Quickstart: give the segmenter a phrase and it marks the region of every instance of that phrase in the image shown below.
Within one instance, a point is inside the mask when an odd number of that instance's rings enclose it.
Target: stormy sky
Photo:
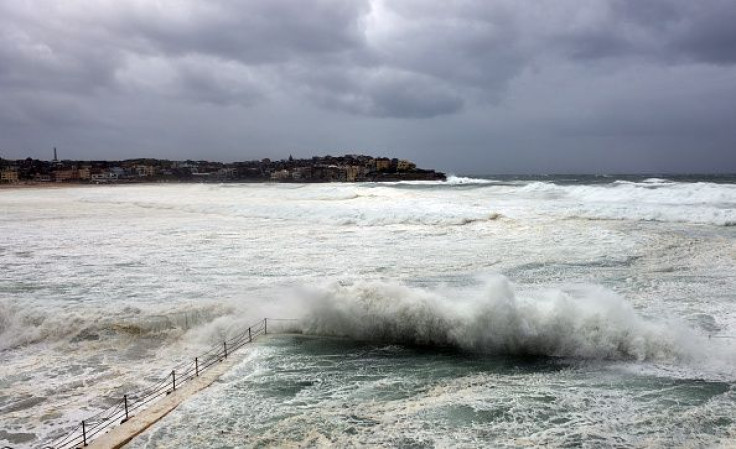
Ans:
[[[421,165],[459,173],[507,173],[736,172],[736,2],[732,0],[489,0],[470,1],[386,0],[359,1],[299,0],[226,1],[222,0],[0,0],[0,157],[50,159],[53,146],[67,159],[122,159],[146,156],[173,159],[240,160],[362,153],[412,159]]]

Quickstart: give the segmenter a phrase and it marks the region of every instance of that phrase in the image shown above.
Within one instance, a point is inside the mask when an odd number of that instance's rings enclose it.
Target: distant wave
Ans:
[[[453,175],[449,175],[447,178],[446,183],[451,185],[454,184],[495,184],[499,182],[497,181],[488,179],[480,178],[461,177]]]
[[[399,225],[454,226],[495,219],[502,215],[514,220],[534,217],[653,221],[733,226],[736,222],[736,184],[672,182],[659,178],[637,182],[621,180],[603,184],[557,184],[551,181],[497,181],[486,179],[450,177],[447,183],[399,184],[337,184],[311,185],[307,188],[291,189],[261,185],[249,186],[238,189],[222,189],[213,194],[194,185],[152,189],[140,187],[138,195],[119,195],[115,192],[86,189],[78,193],[80,201],[99,204],[129,205],[134,207],[229,217],[270,220],[286,220],[340,226],[352,225],[365,227]],[[180,196],[182,188],[187,194]]]
[[[662,178],[647,178],[640,182],[644,183],[655,184],[653,183],[660,184],[665,184],[663,183],[670,184],[674,182],[674,181]]]
[[[646,182],[617,181],[607,185],[559,185],[548,182],[532,182],[520,188],[516,193],[529,198],[556,201],[540,203],[541,209],[552,215],[570,218],[658,221],[667,222],[677,222],[731,226],[736,223],[736,185],[707,183],[677,183],[659,179]]]
[[[683,325],[659,320],[648,320],[641,316],[622,297],[598,287],[579,288],[575,291],[545,291],[530,296],[517,294],[507,279],[500,277],[489,278],[481,288],[456,291],[434,292],[393,283],[361,282],[349,285],[331,284],[311,294],[307,299],[310,310],[303,322],[302,331],[308,334],[342,336],[362,340],[372,340],[403,344],[449,346],[464,350],[493,354],[533,355],[598,359],[679,362],[696,358],[701,350],[702,339]]]
[[[311,190],[307,189],[288,193],[258,189],[254,191],[240,190],[233,196],[215,196],[207,195],[164,199],[160,196],[141,196],[130,198],[102,196],[91,192],[81,197],[79,201],[95,204],[127,205],[145,209],[168,211],[178,211],[195,214],[269,220],[284,220],[340,226],[376,227],[396,225],[461,226],[473,223],[497,220],[504,216],[498,211],[485,206],[461,207],[451,207],[442,199],[417,200],[416,193],[393,189],[381,190],[379,195],[376,190],[352,185],[325,185]]]

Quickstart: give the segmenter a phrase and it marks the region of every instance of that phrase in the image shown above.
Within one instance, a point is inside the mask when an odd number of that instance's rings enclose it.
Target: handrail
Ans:
[[[274,318],[263,318],[230,339],[225,338],[222,344],[215,345],[207,351],[195,357],[194,361],[187,364],[183,362],[175,366],[168,374],[152,385],[136,393],[123,394],[121,399],[109,407],[86,419],[66,434],[59,437],[50,444],[42,447],[46,449],[69,449],[87,446],[93,438],[116,425],[124,423],[133,418],[131,413],[144,407],[161,397],[172,393],[180,386],[196,378],[204,371],[224,360],[235,351],[252,342],[258,336],[268,334],[268,321],[298,321],[294,319]],[[2,449],[13,449],[9,446]]]

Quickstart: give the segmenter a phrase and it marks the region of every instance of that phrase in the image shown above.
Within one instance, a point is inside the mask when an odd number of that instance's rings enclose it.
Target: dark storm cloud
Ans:
[[[139,148],[167,153],[194,139],[192,128],[213,141],[209,147],[221,148],[223,160],[249,156],[233,152],[232,140],[218,142],[218,134],[239,141],[260,158],[265,148],[348,147],[383,148],[442,164],[444,151],[455,142],[476,158],[485,142],[512,152],[537,145],[557,150],[564,161],[573,135],[589,142],[589,156],[615,148],[644,148],[648,142],[677,147],[676,135],[702,136],[715,154],[732,150],[736,89],[736,8],[731,0],[662,0],[424,1],[290,1],[98,0],[1,2],[0,6],[0,147],[4,151],[25,148],[63,139],[81,148]],[[173,133],[169,141],[156,132],[157,124]],[[528,166],[535,158],[518,156],[518,167]],[[460,157],[445,160],[461,169]]]
[[[463,107],[463,99],[454,90],[440,79],[426,75],[398,70],[385,67],[376,69],[372,68],[331,70],[323,68],[316,68],[305,73],[293,74],[293,81],[306,86],[306,94],[316,102],[328,108],[333,108],[354,114],[381,117],[426,118],[456,112]]]
[[[360,21],[370,7],[365,1],[338,2],[321,0],[306,2],[298,2],[281,0],[230,2],[220,0],[203,2],[188,1],[155,3],[149,2],[133,2],[123,6],[107,18],[119,34],[129,36],[145,49],[171,55],[199,53],[240,61],[246,64],[265,64],[305,57],[315,54],[326,54],[339,52],[363,45],[364,36]]]
[[[694,2],[686,0],[657,0],[645,1],[617,0],[609,3],[599,11],[606,11],[594,20],[561,32],[562,43],[569,45],[572,57],[591,58],[644,56],[674,63],[692,61],[721,64],[732,64],[736,62],[736,29],[733,25],[736,20],[736,6],[731,0],[707,0],[703,2]]]

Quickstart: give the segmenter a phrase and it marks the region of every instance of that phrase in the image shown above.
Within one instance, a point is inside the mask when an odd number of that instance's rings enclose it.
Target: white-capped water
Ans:
[[[262,317],[302,318],[297,330],[308,334],[347,337],[355,341],[376,340],[385,345],[416,345],[475,358],[551,357],[573,365],[563,371],[576,379],[577,391],[553,394],[556,413],[572,419],[560,404],[590,397],[604,404],[595,412],[630,423],[617,405],[643,384],[696,379],[727,386],[707,401],[726,401],[734,378],[736,247],[736,194],[735,185],[655,179],[591,183],[491,180],[452,177],[448,183],[152,185],[0,190],[0,432],[0,444],[40,444],[116,399],[119,393],[144,385],[223,337]],[[483,400],[493,394],[479,386],[458,388],[466,376],[507,380],[530,394],[546,395],[537,381],[562,382],[555,371],[511,377],[475,367],[446,377],[416,380],[388,358],[376,389],[416,381],[416,392],[383,406],[397,416],[414,416],[401,430],[382,426],[365,444],[390,444],[393,438],[411,438],[441,446],[449,444],[442,431],[475,419],[472,410],[484,410]],[[288,428],[295,435],[361,444],[333,429],[308,428],[320,416],[306,414]],[[266,366],[260,375],[278,379],[266,361],[282,346],[264,342],[237,371],[241,376],[258,366]],[[533,431],[489,420],[476,429],[481,443],[508,441],[479,435]],[[461,412],[413,414],[405,411],[431,399]],[[548,444],[555,432],[568,432],[563,424],[540,426],[529,444]],[[599,369],[612,374],[622,386],[605,389],[591,383]],[[158,429],[180,447],[190,436],[164,424]],[[312,365],[324,356],[295,350],[288,355]],[[202,426],[215,432],[222,417],[201,413]],[[522,401],[510,409],[517,417],[540,412]],[[291,405],[274,400],[272,413],[295,416]],[[671,399],[665,394],[643,411],[656,414]],[[299,393],[308,404],[318,399],[319,392],[307,386]],[[713,424],[712,436],[734,431],[732,423]],[[606,442],[615,442],[615,428],[597,428]],[[662,415],[660,425],[674,432],[678,424]],[[712,417],[707,406],[682,411]],[[356,435],[365,437],[368,426],[355,425]],[[152,438],[151,447],[165,447],[164,438]],[[234,423],[258,418],[240,413]],[[361,412],[372,406],[353,398]],[[340,395],[326,405],[340,407]],[[238,376],[224,382],[235,388]],[[335,392],[351,387],[337,382]]]

